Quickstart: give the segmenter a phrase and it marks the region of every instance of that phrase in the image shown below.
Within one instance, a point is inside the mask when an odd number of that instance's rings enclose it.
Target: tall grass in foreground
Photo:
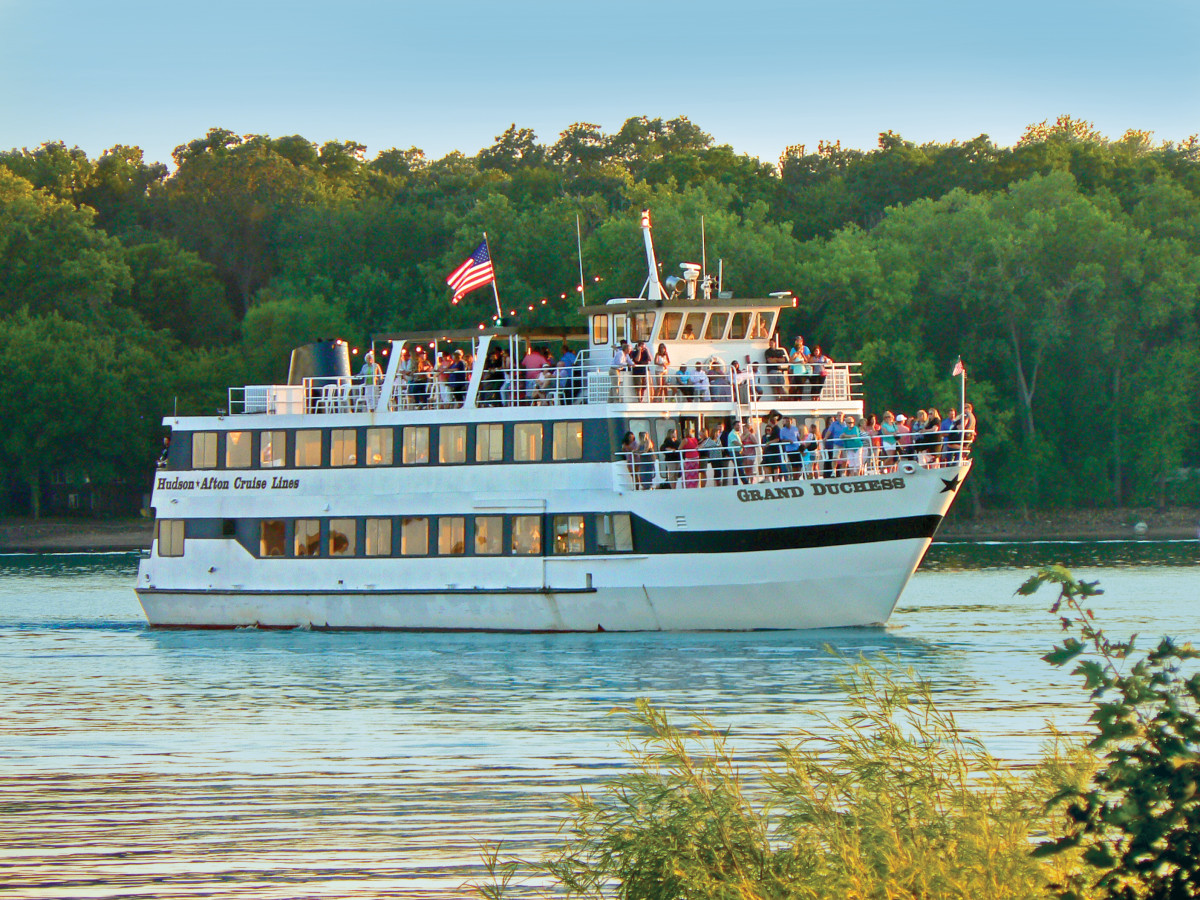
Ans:
[[[1200,890],[1200,651],[1165,638],[1143,656],[1134,656],[1134,640],[1112,642],[1096,624],[1087,600],[1100,592],[1095,583],[1079,582],[1062,566],[1052,566],[1026,581],[1018,593],[1033,594],[1046,583],[1060,592],[1050,609],[1070,635],[1042,658],[1055,667],[1072,664],[1093,704],[1092,733],[1085,747],[1054,740],[1038,765],[1024,772],[1006,768],[957,728],[953,716],[935,705],[929,687],[912,673],[892,674],[864,660],[849,664],[842,681],[851,710],[836,720],[824,716],[778,749],[775,764],[743,773],[731,755],[725,734],[700,718],[681,728],[644,701],[630,715],[632,769],[595,792],[574,797],[561,850],[538,863],[501,858],[498,846],[485,850],[491,882],[473,886],[485,898],[503,898],[524,874],[553,879],[557,892],[573,897],[633,900],[1045,900],[1195,900]]]
[[[952,715],[935,706],[928,686],[910,673],[895,676],[863,661],[851,664],[842,680],[852,709],[837,721],[825,718],[779,749],[777,764],[744,775],[730,753],[725,734],[699,719],[682,729],[644,701],[630,715],[634,737],[626,746],[635,766],[596,793],[574,797],[561,851],[535,866],[501,858],[494,847],[487,857],[493,881],[476,887],[484,897],[502,898],[523,869],[549,875],[568,896],[648,900],[816,898],[993,898],[997,899],[1045,897],[1051,885],[1071,877],[1078,858],[1067,852],[1042,861],[1031,856],[1032,836],[1054,832],[1059,823],[1045,811],[1046,777],[1082,783],[1088,774],[1078,763],[1056,754],[1033,774],[1007,770],[957,728]]]

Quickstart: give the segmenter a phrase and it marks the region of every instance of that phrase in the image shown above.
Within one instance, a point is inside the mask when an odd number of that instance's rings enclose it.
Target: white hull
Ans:
[[[783,499],[741,500],[738,488],[610,493],[607,501],[663,529],[663,540],[698,540],[705,552],[664,552],[526,559],[402,559],[282,561],[255,559],[234,542],[212,541],[190,544],[187,560],[148,559],[139,578],[139,600],[154,626],[507,631],[641,631],[795,629],[875,625],[886,622],[954,496],[943,481],[965,474],[969,463],[958,469],[917,470],[904,476],[904,490],[849,492],[855,483],[876,478],[787,483],[805,493]],[[759,535],[789,534],[770,550],[737,546],[739,531]],[[777,486],[759,483],[754,490],[764,492]],[[488,507],[506,505],[493,497]]]

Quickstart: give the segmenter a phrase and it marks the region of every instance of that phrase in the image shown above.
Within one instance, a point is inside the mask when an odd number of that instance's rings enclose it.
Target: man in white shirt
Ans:
[[[611,368],[613,383],[610,395],[610,402],[622,402],[624,398],[624,389],[632,364],[632,360],[629,353],[629,342],[623,339],[615,349],[612,361]]]

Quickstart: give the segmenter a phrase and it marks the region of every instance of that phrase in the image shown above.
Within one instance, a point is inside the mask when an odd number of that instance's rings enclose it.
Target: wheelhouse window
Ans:
[[[392,520],[387,518],[367,518],[365,523],[364,546],[366,556],[371,557],[392,556]]]
[[[604,314],[592,316],[592,341],[593,345],[603,345],[608,343],[608,335],[609,331],[608,322],[608,316]]]
[[[180,557],[184,555],[185,520],[158,520],[156,524],[157,536],[157,552],[159,557]]]
[[[697,340],[703,331],[703,326],[706,314],[697,312],[687,313],[679,338],[681,340]]]
[[[438,518],[438,555],[463,555],[465,551],[465,519],[461,517],[443,517]]]
[[[583,430],[582,421],[576,422],[554,422],[553,430],[552,459],[557,460],[573,460],[582,458],[583,440]]]
[[[733,340],[744,340],[748,338],[754,314],[750,312],[737,312],[733,314],[730,329],[728,335],[728,339]]]
[[[561,555],[576,554],[583,554],[585,545],[584,524],[584,515],[557,515],[553,517],[554,529],[554,552]]]
[[[640,312],[630,315],[630,338],[631,342],[642,341],[648,341],[652,338],[655,319],[655,312]]]
[[[251,433],[242,431],[232,431],[226,433],[225,440],[226,457],[225,464],[226,468],[233,469],[250,468],[252,459],[251,446]]]
[[[199,432],[192,435],[192,468],[197,469],[215,469],[217,465],[217,434],[213,432]]]
[[[427,556],[429,551],[429,522],[427,517],[403,517],[401,521],[401,554],[405,556]]]
[[[260,557],[281,557],[285,555],[286,539],[285,523],[281,520],[265,520],[260,523]]]
[[[602,552],[630,552],[633,548],[632,542],[631,519],[628,513],[597,515],[596,532],[596,539],[597,549]]]
[[[286,431],[265,431],[260,433],[260,448],[259,459],[261,468],[285,467],[287,463],[286,446]]]
[[[542,517],[535,515],[525,515],[523,516],[514,516],[512,526],[512,554],[517,555],[541,555],[542,551]]]
[[[367,466],[390,466],[393,462],[393,428],[367,428],[366,461]]]
[[[517,423],[514,427],[514,459],[519,462],[532,461],[541,461],[543,453],[543,426],[539,423]]]
[[[498,555],[502,554],[503,516],[476,516],[474,520],[475,532],[475,555]]]
[[[335,467],[352,466],[357,465],[357,432],[353,429],[332,429],[331,434],[331,445],[330,464]]]
[[[320,521],[316,519],[300,519],[295,521],[294,546],[294,557],[314,557],[320,555]]]
[[[705,332],[705,339],[712,341],[720,340],[724,337],[725,329],[730,317],[728,313],[711,313]]]
[[[765,312],[760,312],[755,315],[751,333],[755,339],[764,339],[768,338],[771,332],[771,325],[776,314]]]
[[[466,443],[467,425],[462,425],[440,426],[438,435],[439,443],[439,463],[446,464],[464,463],[466,459]]]
[[[328,551],[330,556],[356,556],[356,523],[354,519],[331,519],[329,528]]]
[[[429,460],[429,426],[406,426],[403,431],[403,439],[402,460],[405,465],[420,464],[427,464]]]
[[[663,316],[659,339],[664,341],[671,340],[675,340],[680,330],[683,318],[683,314],[678,312],[666,312]]]
[[[504,444],[504,433],[502,424],[481,424],[476,426],[476,451],[475,458],[477,462],[494,462],[503,460]]]
[[[305,430],[296,432],[296,467],[320,467],[322,462],[321,443],[321,432],[317,430]]]

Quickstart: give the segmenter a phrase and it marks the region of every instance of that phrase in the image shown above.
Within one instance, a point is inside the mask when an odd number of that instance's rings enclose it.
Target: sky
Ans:
[[[367,145],[369,157],[390,147],[418,147],[434,158],[458,149],[472,156],[512,124],[531,128],[548,145],[572,122],[591,122],[613,132],[630,116],[687,117],[724,145],[773,163],[788,145],[840,140],[843,146],[870,149],[888,129],[914,142],[966,140],[985,133],[1000,145],[1012,145],[1027,125],[1067,114],[1090,121],[1114,139],[1130,128],[1151,130],[1157,140],[1181,140],[1200,130],[1200,2],[1196,0],[1016,0],[982,3],[975,0],[739,0],[609,0],[605,2],[360,0],[275,2],[220,0],[98,3],[93,0],[0,0],[0,150],[61,140],[94,156],[117,143],[141,146],[148,159],[169,163],[172,150],[218,126],[241,134],[302,135],[314,142],[351,139]]]

